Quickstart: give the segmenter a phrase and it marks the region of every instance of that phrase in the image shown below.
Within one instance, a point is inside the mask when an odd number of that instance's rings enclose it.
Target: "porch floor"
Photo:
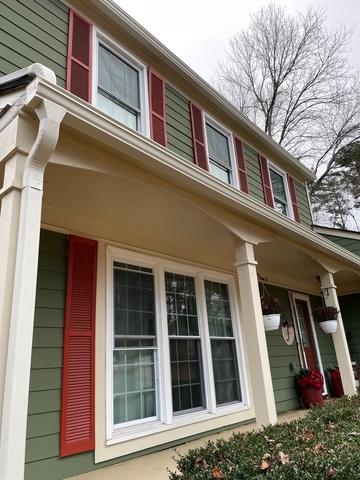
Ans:
[[[128,478],[132,480],[157,479],[155,480],[168,480],[168,469],[175,470],[175,462],[172,457],[175,455],[175,448],[171,448],[154,453],[146,455],[111,466],[74,477],[67,480],[117,480],[120,478]],[[227,439],[235,432],[239,432],[244,433],[256,429],[256,423],[251,423],[234,429],[207,436],[197,440],[185,443],[176,447],[176,451],[182,454],[186,453],[190,449],[196,448],[202,446],[208,441],[213,441],[220,438]],[[307,410],[295,410],[278,415],[278,422],[285,422],[300,418],[306,414]]]

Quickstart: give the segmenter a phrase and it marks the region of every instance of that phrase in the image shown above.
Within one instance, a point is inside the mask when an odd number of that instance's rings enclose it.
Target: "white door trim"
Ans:
[[[324,378],[324,395],[328,395],[327,386],[319,347],[316,330],[311,307],[310,299],[308,295],[302,294],[297,292],[289,291],[289,295],[292,314],[294,319],[296,339],[299,353],[300,363],[303,368],[307,368],[306,358],[302,343],[299,332],[299,322],[295,305],[295,300],[298,299],[306,302],[308,307],[310,322],[313,338],[315,352],[319,369],[322,374]]]

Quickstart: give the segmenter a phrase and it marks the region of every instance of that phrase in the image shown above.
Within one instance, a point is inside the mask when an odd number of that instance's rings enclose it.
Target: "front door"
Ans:
[[[310,317],[308,307],[308,303],[304,300],[299,299],[295,297],[295,305],[297,318],[298,322],[299,332],[300,339],[305,357],[307,368],[312,369],[318,368],[317,362],[316,360],[317,358],[314,346],[314,341],[312,329],[310,321]]]

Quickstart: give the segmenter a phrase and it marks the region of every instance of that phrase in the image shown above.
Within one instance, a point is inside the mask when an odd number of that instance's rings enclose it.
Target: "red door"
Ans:
[[[309,313],[308,306],[307,302],[305,300],[295,299],[295,303],[301,341],[306,360],[307,366],[310,369],[314,369],[318,368],[316,358],[316,353],[314,347],[314,342]]]

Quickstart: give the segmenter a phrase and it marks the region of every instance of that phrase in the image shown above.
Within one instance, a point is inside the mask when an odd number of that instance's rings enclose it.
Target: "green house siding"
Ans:
[[[68,14],[69,8],[63,3],[58,0],[0,0],[0,76],[7,74],[37,62],[43,64],[53,70],[57,77],[58,85],[65,87],[67,48],[68,22]]]
[[[266,332],[267,344],[275,398],[277,411],[279,413],[298,408],[300,406],[294,386],[294,375],[293,366],[297,371],[300,367],[300,364],[296,341],[291,346],[287,345],[283,339],[281,328],[275,331]],[[266,287],[271,295],[279,298],[282,308],[282,320],[286,319],[291,321],[292,317],[290,303],[287,289],[268,285]]]
[[[347,295],[339,297],[339,302],[347,338],[351,357],[352,361],[360,362],[360,293],[355,293],[357,294]]]
[[[332,339],[332,335],[325,334],[321,329],[315,321],[315,326],[316,332],[319,348],[324,370],[325,370],[329,367],[332,367],[337,364],[336,355],[334,344]],[[321,297],[315,296],[310,296],[310,300],[312,311],[318,306],[323,304]]]
[[[332,235],[320,234],[323,236],[327,239],[346,249],[355,254],[359,256],[360,256],[360,240],[356,240]]]
[[[194,153],[193,149],[189,101],[176,90],[172,87],[166,84],[166,96],[165,100],[166,116],[167,140],[167,145],[169,149],[178,154],[190,162],[194,163]]]
[[[299,404],[294,386],[294,382],[293,378],[295,373],[292,369],[293,366],[297,372],[300,367],[300,363],[296,341],[290,346],[286,344],[282,337],[281,328],[275,331],[266,332],[267,344],[277,411],[279,413],[298,408]],[[336,355],[334,346],[331,335],[325,335],[316,323],[315,327],[321,358],[324,370],[329,367],[336,365]],[[293,320],[288,291],[283,288],[267,285],[268,292],[280,300],[282,308],[282,320]],[[322,302],[321,297],[314,296],[310,296],[311,309],[313,309]]]
[[[248,179],[249,189],[249,194],[261,203],[264,204],[264,198],[260,168],[258,156],[258,153],[248,145],[244,144],[244,153],[246,162]]]
[[[307,194],[305,185],[299,181],[295,179],[295,186],[296,194],[298,205],[300,217],[300,223],[306,226],[311,227],[312,223],[311,211]]]

